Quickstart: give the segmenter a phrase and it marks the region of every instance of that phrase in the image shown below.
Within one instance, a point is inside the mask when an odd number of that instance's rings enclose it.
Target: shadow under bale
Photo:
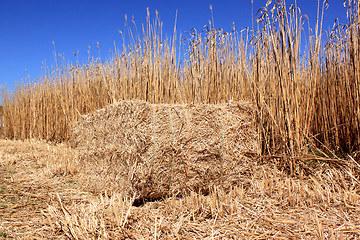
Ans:
[[[73,126],[71,144],[80,150],[80,161],[83,181],[93,192],[123,192],[134,197],[135,201],[150,199],[157,199],[168,196],[180,196],[192,191],[207,194],[213,186],[220,185],[225,188],[229,188],[242,177],[246,176],[246,170],[240,162],[251,161],[249,155],[258,154],[260,149],[253,108],[247,103],[233,103],[213,105],[205,104],[185,105],[152,104],[142,101],[121,101],[110,106],[84,116]]]

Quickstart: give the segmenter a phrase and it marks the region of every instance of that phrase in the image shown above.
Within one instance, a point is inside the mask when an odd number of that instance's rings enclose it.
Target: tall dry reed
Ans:
[[[13,94],[3,94],[2,99],[4,107],[4,135],[9,138],[41,138],[53,141],[63,141],[69,138],[69,125],[78,119],[79,115],[96,110],[121,99],[140,99],[155,103],[218,103],[230,101],[247,100],[253,103],[258,113],[259,131],[262,137],[262,150],[264,154],[288,154],[293,155],[310,151],[314,146],[329,152],[346,152],[358,150],[360,146],[359,127],[360,114],[359,105],[360,98],[359,83],[359,3],[354,0],[346,0],[349,22],[332,30],[324,41],[322,29],[322,10],[318,14],[318,20],[314,31],[305,36],[304,26],[305,19],[297,5],[286,6],[285,1],[279,0],[259,10],[258,31],[233,31],[228,33],[216,28],[211,24],[200,33],[195,30],[190,31],[185,37],[179,37],[175,29],[171,39],[162,39],[162,24],[158,15],[151,21],[149,10],[147,20],[141,37],[132,28],[128,28],[128,35],[123,34],[123,40],[122,51],[117,51],[113,58],[105,62],[94,60],[83,66],[60,65],[35,84],[19,85]]]

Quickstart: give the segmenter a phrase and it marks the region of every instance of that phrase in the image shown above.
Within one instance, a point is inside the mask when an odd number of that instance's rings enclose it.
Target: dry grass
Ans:
[[[158,16],[151,22],[149,13],[142,37],[136,36],[107,62],[93,60],[85,66],[59,65],[35,84],[19,85],[14,94],[2,93],[4,137],[12,139],[29,139],[38,138],[63,144],[53,145],[40,141],[0,140],[0,176],[1,182],[0,235],[17,238],[76,239],[209,239],[222,238],[245,239],[358,239],[360,230],[359,153],[360,142],[359,35],[359,1],[347,0],[349,24],[333,29],[323,45],[321,12],[314,32],[310,31],[305,52],[302,56],[303,18],[296,6],[286,7],[282,0],[260,11],[257,31],[248,31],[225,33],[209,25],[204,33],[190,32],[186,40],[179,42],[175,30],[173,39],[161,39],[161,23]],[[69,139],[74,149],[66,145]]]
[[[229,189],[242,173],[241,164],[260,154],[259,140],[254,119],[253,107],[245,103],[233,103],[217,105],[202,104],[192,105],[177,105],[151,104],[141,101],[122,101],[108,107],[86,115],[78,122],[74,124],[71,144],[81,150],[81,166],[83,175],[88,181],[87,189],[91,189],[96,192],[122,192],[131,196],[135,194],[135,200],[148,199],[156,199],[168,196],[177,196],[193,191],[199,193],[208,193],[211,188],[219,184],[225,189]]]
[[[247,100],[254,104],[258,113],[257,119],[262,137],[262,154],[277,154],[282,153],[293,155],[310,152],[316,145],[329,156],[335,153],[358,151],[360,145],[359,128],[359,40],[359,2],[351,0],[346,1],[349,20],[347,25],[337,25],[325,41],[322,31],[322,14],[321,10],[314,32],[310,30],[307,38],[304,34],[304,18],[297,6],[286,7],[285,2],[279,0],[259,12],[258,31],[246,31],[226,33],[209,25],[202,34],[193,30],[185,36],[179,37],[175,30],[172,39],[163,39],[161,33],[161,24],[158,14],[152,22],[149,15],[142,36],[136,35],[129,28],[129,37],[123,33],[125,39],[121,51],[115,51],[114,58],[102,63],[98,59],[91,61],[86,66],[72,66],[61,64],[47,74],[36,84],[20,85],[12,96],[4,93],[2,97],[4,108],[4,136],[13,139],[38,138],[59,142],[70,138],[69,127],[72,122],[78,120],[80,115],[96,110],[120,100],[129,99],[143,100],[154,103],[225,103],[231,100],[236,101]]]
[[[1,104],[0,109],[0,136],[2,139],[3,135],[3,107]]]
[[[133,206],[134,201],[133,196],[126,196],[121,193],[94,195],[84,190],[84,186],[79,178],[76,157],[77,151],[62,145],[55,146],[39,141],[20,141],[0,140],[0,151],[2,162],[0,169],[0,228],[1,236],[18,239],[194,239],[247,239],[251,238],[266,239],[359,239],[360,201],[359,182],[353,177],[358,175],[360,168],[353,162],[339,164],[329,164],[317,161],[298,161],[299,173],[298,177],[292,177],[286,167],[280,164],[283,160],[262,161],[255,159],[238,163],[244,172],[230,190],[224,190],[215,186],[207,196],[193,192],[181,198],[172,197],[153,202],[148,202],[141,206]]]
[[[49,205],[56,199],[56,194],[62,196],[65,201],[80,201],[84,193],[79,190],[77,178],[73,178],[78,169],[74,158],[77,153],[72,149],[68,148],[63,144],[56,146],[51,145],[41,141],[32,140],[28,141],[18,141],[0,140],[0,238],[21,239],[55,239],[58,234],[52,230],[46,217],[44,214]]]
[[[53,221],[61,223],[62,228],[69,237],[82,239],[97,238],[109,239],[116,238],[147,239],[247,239],[251,238],[270,239],[353,239],[359,238],[359,193],[354,190],[351,178],[332,168],[322,168],[316,170],[316,174],[304,178],[296,179],[291,178],[271,165],[243,165],[249,170],[249,177],[226,193],[216,188],[207,196],[194,193],[182,199],[170,198],[160,202],[148,203],[141,207],[131,206],[132,199],[117,195],[101,198],[89,204],[74,204],[65,210],[56,205],[49,208]],[[340,182],[343,187],[339,187]]]

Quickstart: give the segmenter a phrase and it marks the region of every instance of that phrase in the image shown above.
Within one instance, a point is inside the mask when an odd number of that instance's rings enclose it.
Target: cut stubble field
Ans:
[[[239,180],[238,184],[226,192],[216,187],[207,195],[192,192],[185,197],[169,197],[135,206],[132,197],[121,195],[121,193],[93,193],[84,188],[82,173],[78,171],[78,151],[63,144],[56,145],[34,140],[22,141],[0,140],[0,153],[2,161],[0,168],[0,233],[2,238],[25,239],[192,239],[314,239],[355,239],[360,237],[360,196],[356,188],[358,181],[353,178],[355,167],[350,163],[330,163],[311,161],[298,161],[298,165],[305,170],[310,165],[308,172],[292,177],[285,165],[281,166],[276,159],[264,161],[257,157],[241,162],[242,168],[247,171],[247,176]]]

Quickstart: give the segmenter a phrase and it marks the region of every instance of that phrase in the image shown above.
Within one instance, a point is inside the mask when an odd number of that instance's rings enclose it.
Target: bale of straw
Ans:
[[[255,126],[253,108],[247,103],[233,103],[214,105],[205,104],[191,105],[180,105],[152,104],[142,101],[120,101],[110,106],[83,116],[72,128],[72,135],[71,144],[81,150],[81,166],[88,186],[95,191],[107,190],[108,192],[121,191],[125,192],[132,196],[136,194],[136,199],[155,199],[168,196],[181,195],[190,191],[200,192],[206,194],[215,185],[229,187],[241,177],[241,161],[246,161],[248,154],[259,154],[258,134]]]

